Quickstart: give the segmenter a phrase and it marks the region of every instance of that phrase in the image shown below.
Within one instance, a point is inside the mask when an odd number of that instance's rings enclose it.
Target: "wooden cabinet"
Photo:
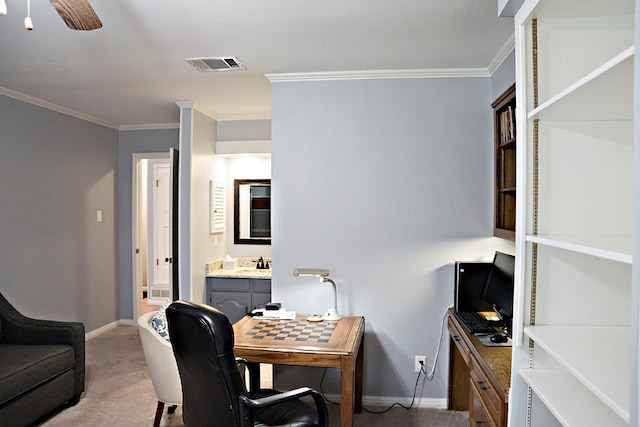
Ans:
[[[633,113],[634,91],[638,93],[638,70],[634,71],[635,42],[637,38],[635,1],[630,0],[526,0],[516,15],[516,63],[518,150],[518,229],[516,241],[515,301],[520,301],[515,312],[513,335],[514,344],[512,397],[509,418],[513,426],[639,426],[638,319],[638,273],[632,274],[638,259],[638,211],[640,191],[638,184],[638,112]]]
[[[206,280],[206,290],[207,304],[219,309],[234,323],[243,317],[249,312],[255,308],[264,308],[265,304],[271,300],[271,279],[237,278],[226,278],[208,277]]]
[[[495,210],[494,235],[498,237],[515,240],[516,208],[516,128],[515,124],[516,100],[515,83],[492,103],[494,115],[495,163]]]
[[[469,334],[457,320],[452,308],[448,315],[448,325],[450,341],[449,399],[448,404],[449,409],[461,411],[469,411],[470,426],[476,427],[481,426],[503,427],[507,425],[507,419],[509,388],[511,375],[511,347],[486,347],[474,336]]]

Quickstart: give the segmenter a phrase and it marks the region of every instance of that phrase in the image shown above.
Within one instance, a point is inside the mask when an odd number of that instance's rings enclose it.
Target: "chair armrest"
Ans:
[[[321,394],[315,390],[308,387],[302,387],[293,390],[279,393],[262,398],[252,399],[247,396],[241,395],[239,398],[241,405],[242,418],[245,419],[247,414],[251,420],[253,420],[252,411],[254,409],[263,408],[284,402],[297,399],[306,396],[310,396],[313,398],[318,416],[319,426],[328,426],[328,413],[326,404]],[[249,414],[246,413],[248,408]]]
[[[85,341],[84,330],[84,325],[79,322],[69,322],[35,319],[24,316],[19,312],[3,297],[0,300],[0,316],[2,320],[2,343],[23,344],[27,345],[32,344],[65,344],[75,346],[79,345]]]
[[[260,388],[260,368],[259,364],[253,362],[249,362],[247,359],[243,358],[236,357],[236,364],[245,366],[247,370],[250,388],[249,392],[253,392]],[[241,370],[241,375],[244,380],[244,374]]]

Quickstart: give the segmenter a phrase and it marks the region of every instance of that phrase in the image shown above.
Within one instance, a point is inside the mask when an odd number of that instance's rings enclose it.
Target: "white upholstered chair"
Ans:
[[[145,358],[149,372],[158,401],[154,423],[154,427],[158,427],[163,413],[165,404],[169,406],[169,413],[173,413],[177,405],[182,405],[182,391],[180,378],[176,362],[170,342],[157,333],[150,323],[152,318],[156,312],[150,312],[139,317],[138,321],[139,331]]]

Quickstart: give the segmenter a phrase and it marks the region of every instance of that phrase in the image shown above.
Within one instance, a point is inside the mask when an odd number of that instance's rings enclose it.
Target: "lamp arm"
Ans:
[[[323,282],[328,282],[332,284],[334,292],[334,307],[337,311],[337,289],[335,281],[329,278],[325,277],[324,279],[323,277]]]

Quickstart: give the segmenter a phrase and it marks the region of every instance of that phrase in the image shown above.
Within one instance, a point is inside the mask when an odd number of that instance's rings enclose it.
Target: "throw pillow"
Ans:
[[[172,301],[167,301],[154,315],[151,320],[151,324],[154,329],[158,334],[166,340],[170,341],[168,326],[166,315],[166,308],[170,305]]]

